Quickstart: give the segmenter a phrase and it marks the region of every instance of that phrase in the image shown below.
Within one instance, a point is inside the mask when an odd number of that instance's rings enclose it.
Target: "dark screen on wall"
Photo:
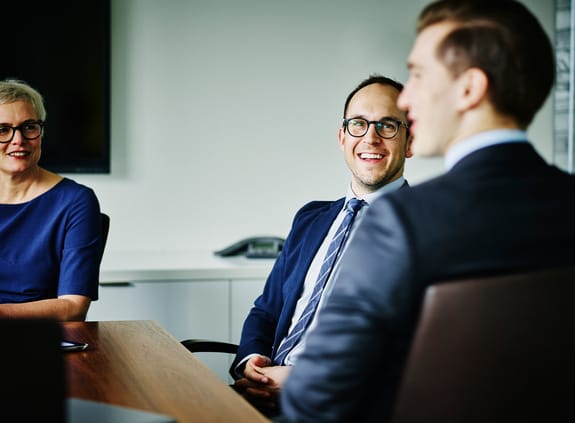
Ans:
[[[109,116],[110,82],[110,0],[92,0],[72,1],[60,0],[39,2],[6,2],[1,6],[3,18],[2,33],[2,46],[3,58],[0,63],[0,77],[20,79],[28,83],[43,95],[47,113],[40,165],[49,170],[60,173],[110,173],[110,120]]]

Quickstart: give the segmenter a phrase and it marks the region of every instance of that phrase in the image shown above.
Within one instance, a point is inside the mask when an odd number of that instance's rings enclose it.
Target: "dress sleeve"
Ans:
[[[64,233],[64,246],[61,260],[57,296],[71,294],[88,296],[93,300],[98,300],[99,267],[100,269],[102,242],[100,208],[98,200],[92,189],[83,186],[72,204],[68,213],[66,223],[63,227]]]

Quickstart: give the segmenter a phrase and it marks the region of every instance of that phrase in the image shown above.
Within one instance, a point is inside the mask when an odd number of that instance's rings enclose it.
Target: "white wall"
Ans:
[[[336,140],[345,98],[355,85],[371,73],[378,72],[405,81],[407,76],[405,61],[414,38],[414,25],[418,12],[427,0],[394,1],[370,0],[213,0],[112,0],[112,170],[110,175],[67,175],[96,189],[103,210],[111,215],[111,227],[105,259],[116,252],[136,250],[215,250],[242,237],[258,234],[287,235],[293,214],[304,203],[313,199],[334,199],[344,194],[349,176]],[[550,100],[530,131],[538,149],[548,158],[552,157],[551,104]],[[414,184],[442,172],[441,159],[409,159],[405,176]],[[526,0],[551,34],[553,26],[553,1]],[[303,132],[297,122],[304,122],[313,129]]]

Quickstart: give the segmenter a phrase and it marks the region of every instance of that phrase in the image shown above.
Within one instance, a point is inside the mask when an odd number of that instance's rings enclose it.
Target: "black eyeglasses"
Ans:
[[[43,132],[44,122],[40,121],[30,121],[14,127],[6,125],[0,125],[0,143],[7,143],[12,141],[14,137],[16,130],[19,130],[23,138],[27,140],[32,140],[36,139],[41,136]]]
[[[381,137],[385,139],[390,139],[396,136],[401,126],[409,128],[408,124],[399,120],[387,117],[377,121],[371,121],[361,118],[351,118],[343,120],[343,126],[345,130],[347,130],[350,135],[354,137],[362,137],[367,133],[371,124],[375,126],[376,133]]]

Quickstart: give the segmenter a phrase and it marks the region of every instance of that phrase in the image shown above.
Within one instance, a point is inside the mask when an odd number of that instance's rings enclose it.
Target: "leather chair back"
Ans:
[[[455,281],[435,285],[428,288],[397,398],[393,423],[507,422],[526,421],[575,421],[575,267],[565,268],[494,277]]]

